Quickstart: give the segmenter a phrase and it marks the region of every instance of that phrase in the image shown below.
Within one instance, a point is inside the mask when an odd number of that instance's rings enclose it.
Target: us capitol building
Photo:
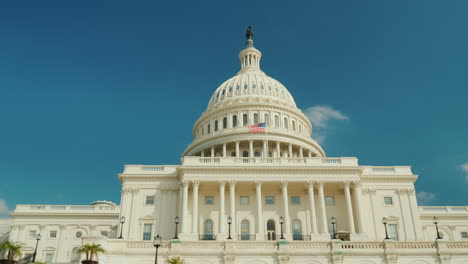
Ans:
[[[49,263],[77,263],[84,258],[76,251],[84,243],[100,243],[107,251],[99,257],[100,263],[122,264],[133,263],[154,263],[155,253],[153,238],[158,234],[164,239],[159,250],[159,263],[163,263],[167,258],[179,256],[189,264],[274,264],[278,263],[323,264],[397,264],[468,263],[468,206],[417,206],[414,184],[418,177],[408,166],[361,166],[356,157],[327,157],[325,152],[313,137],[312,124],[297,106],[291,94],[281,83],[265,74],[260,68],[261,52],[254,47],[253,34],[249,27],[245,48],[239,54],[241,65],[240,71],[217,88],[210,99],[207,108],[193,126],[194,140],[183,153],[180,165],[125,165],[124,171],[118,175],[122,185],[120,205],[104,201],[97,201],[90,205],[18,205],[12,214],[11,231],[2,238],[25,245],[24,254],[33,254],[37,234],[41,234],[37,252],[37,260]],[[252,132],[252,125],[265,124],[265,131]]]

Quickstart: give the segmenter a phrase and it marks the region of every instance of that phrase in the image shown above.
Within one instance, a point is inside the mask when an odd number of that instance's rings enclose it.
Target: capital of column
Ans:
[[[317,181],[317,184],[319,188],[323,188],[324,186],[324,181]]]
[[[235,187],[237,182],[233,180],[230,180],[229,183],[230,187]]]
[[[343,184],[345,188],[349,188],[351,184],[351,181],[344,181]]]
[[[282,180],[281,182],[282,188],[287,188],[288,184],[288,181],[286,180]]]
[[[192,184],[194,188],[198,188],[200,183],[199,181],[192,181]]]
[[[219,185],[221,186],[225,186],[226,182],[227,181],[218,181]]]
[[[187,180],[183,180],[181,183],[181,185],[185,188],[189,186],[190,182]]]
[[[314,185],[317,183],[314,181],[307,181],[306,184],[307,187],[310,188],[314,188]]]

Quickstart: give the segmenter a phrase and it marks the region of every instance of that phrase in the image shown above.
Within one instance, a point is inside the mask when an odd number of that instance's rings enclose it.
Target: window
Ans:
[[[247,114],[243,114],[243,126],[247,126],[248,122],[248,118]]]
[[[213,229],[213,221],[211,220],[206,220],[204,223],[204,229],[203,240],[214,240]]]
[[[152,240],[152,224],[144,224],[143,231],[143,240]]]
[[[54,253],[46,253],[45,260],[46,263],[52,263],[54,255]]]
[[[275,122],[274,126],[275,124],[275,127],[279,127],[279,117],[277,116],[274,117]]]
[[[288,129],[288,122],[287,118],[284,118],[284,128],[287,129]]]
[[[249,155],[248,151],[243,151],[243,157],[249,157]]]
[[[271,124],[270,123],[269,116],[270,115],[266,114],[264,116],[264,121],[266,124],[267,125]]]
[[[146,200],[145,204],[147,205],[151,205],[154,204],[155,201],[155,197],[153,196],[146,196]]]
[[[227,118],[225,118],[227,117],[223,118],[223,129],[226,129],[227,127]]]
[[[335,205],[335,200],[333,196],[327,196],[326,195],[325,200],[326,205]]]
[[[261,155],[259,151],[256,151],[254,154],[255,157],[260,157]]]
[[[271,219],[267,221],[267,240],[276,240],[275,221]]]
[[[77,231],[75,234],[75,238],[79,239],[80,238],[84,235],[83,234],[81,231]]]
[[[300,197],[298,196],[291,196],[291,204],[296,205],[300,204]]]
[[[398,234],[397,224],[389,224],[388,226],[389,230],[389,234],[390,238],[396,241],[400,240],[399,239]]]
[[[237,115],[234,115],[232,121],[232,125],[233,127],[237,127]]]
[[[293,240],[303,240],[302,233],[301,221],[297,220],[297,219],[292,222],[293,238]]]
[[[258,114],[254,114],[254,124],[258,124],[259,122],[259,118]]]
[[[265,199],[265,204],[270,205],[274,204],[274,196],[266,196]]]
[[[71,256],[71,262],[79,262],[80,260],[80,253],[78,252],[79,248],[77,247],[76,247],[72,249]]]
[[[294,132],[296,130],[296,126],[295,121],[292,121],[292,128]]]
[[[211,127],[209,123],[207,126],[207,133],[209,134],[211,131]]]
[[[232,87],[229,87],[229,93],[233,92],[232,91]]]
[[[100,234],[105,237],[109,236],[108,235],[108,231],[101,231]]]
[[[246,84],[244,84],[244,89],[247,89],[248,87],[248,85]]]
[[[241,221],[241,240],[250,240],[250,225],[248,220],[245,219]]]
[[[249,204],[249,197],[247,196],[241,196],[240,199],[240,203],[241,205],[245,205]]]
[[[49,238],[56,238],[57,236],[57,231],[50,231],[49,234]]]
[[[384,204],[387,205],[393,205],[393,198],[391,197],[384,197]]]
[[[461,232],[461,237],[467,239],[468,239],[468,232]]]
[[[215,121],[215,126],[214,131],[218,131],[218,120]]]
[[[29,231],[29,238],[36,238],[37,231],[33,230],[31,231]]]
[[[213,205],[214,203],[214,197],[212,196],[205,196],[205,204],[209,205]]]

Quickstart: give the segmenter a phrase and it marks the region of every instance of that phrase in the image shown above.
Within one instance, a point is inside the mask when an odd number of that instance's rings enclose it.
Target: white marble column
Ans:
[[[303,150],[302,145],[299,150],[299,155],[302,159],[303,157]]]
[[[236,141],[236,157],[239,158],[240,156],[240,142],[238,141]]]
[[[315,204],[314,189],[314,183],[309,181],[307,184],[308,190],[310,213],[311,211],[311,230],[312,234],[317,234],[317,220]]]
[[[324,182],[320,182],[322,181],[318,182],[318,193],[320,206],[322,227],[321,232],[323,234],[328,234],[328,222],[326,214],[325,200],[324,191]]]
[[[365,225],[364,227],[363,219],[364,219],[362,214],[361,199],[362,196],[361,191],[361,187],[359,182],[355,182],[357,183],[354,183],[354,189],[353,193],[355,202],[356,218],[357,222],[358,222],[359,234],[366,234]]]
[[[288,191],[288,181],[282,181],[281,184],[282,193],[283,203],[283,207],[284,227],[284,233],[287,238],[289,237],[290,231],[290,219],[289,210]]]
[[[204,157],[204,153],[205,154],[203,149],[201,152],[201,157]]]
[[[223,143],[223,157],[226,157],[226,154],[227,150],[226,152],[227,143]]]
[[[198,196],[199,186],[199,182],[197,181],[193,181],[195,182],[192,182],[193,187],[192,185],[193,204],[193,208],[192,213],[193,211],[192,218],[192,233],[194,236],[194,237],[198,238],[198,202],[199,198]]]
[[[231,231],[233,237],[236,237],[236,228],[237,224],[236,219],[236,212],[235,208],[236,202],[235,189],[236,183],[235,181],[231,181],[229,182],[230,192],[230,216],[232,220]]]
[[[256,185],[256,192],[257,212],[257,230],[256,240],[259,241],[263,241],[264,239],[263,217],[262,204],[262,182],[257,180]]]
[[[312,157],[312,153],[309,149],[308,153],[308,157]]]
[[[267,142],[265,139],[263,142],[263,157],[268,157],[267,151],[268,153],[267,148]]]
[[[281,157],[280,152],[281,154],[280,144],[281,143],[277,141],[276,144],[276,150],[277,154],[276,157],[280,158]]]
[[[214,157],[215,155],[215,148],[213,145],[211,148],[211,157]]]
[[[219,195],[220,199],[219,210],[219,233],[222,235],[226,234],[225,233],[226,222],[225,209],[225,181],[220,181],[219,184]]]
[[[188,194],[189,182],[184,180],[183,185],[182,205],[182,214],[183,212],[182,220],[181,233],[186,234],[188,233]]]
[[[288,148],[289,156],[290,158],[293,157],[292,146],[291,142],[290,144],[289,142],[289,148],[288,146],[289,150]]]
[[[349,181],[345,181],[344,184],[344,190],[346,206],[347,218],[349,229],[349,230],[352,235],[355,234],[355,230],[353,212],[351,200],[350,191],[350,183]]]
[[[253,142],[251,139],[249,142],[249,157],[254,157],[254,155]]]

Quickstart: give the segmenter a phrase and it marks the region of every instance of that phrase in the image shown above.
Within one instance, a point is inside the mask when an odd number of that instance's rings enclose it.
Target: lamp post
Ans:
[[[385,230],[385,239],[390,239],[388,235],[387,225],[388,223],[388,219],[385,217],[382,218],[382,223],[384,224]]]
[[[178,230],[179,218],[177,215],[175,218],[175,235],[173,239],[179,239],[178,236]]]
[[[438,224],[439,222],[437,217],[433,217],[433,222],[435,225],[437,234],[437,238],[435,239],[442,239],[442,237],[440,235],[438,228]]]
[[[154,238],[154,239],[153,243],[155,248],[156,248],[155,259],[155,264],[159,263],[158,262],[158,250],[161,245],[161,238],[158,233],[158,235]]]
[[[331,217],[330,222],[332,226],[332,228],[333,234],[332,239],[336,239],[336,219],[335,217]]]
[[[36,259],[38,244],[41,238],[41,234],[37,234],[35,238],[36,240],[36,244],[35,249],[33,255],[32,263],[35,263]]]
[[[279,219],[281,230],[281,235],[280,239],[286,239],[284,238],[283,229],[284,219],[285,218],[281,217]]]
[[[120,231],[120,237],[119,235],[118,239],[123,239],[123,235],[122,237],[123,231],[123,224],[124,224],[126,219],[125,218],[123,215],[120,219],[120,226],[121,224]]]
[[[228,226],[228,238],[226,239],[232,239],[231,234],[231,230],[232,218],[230,215],[227,220]]]

